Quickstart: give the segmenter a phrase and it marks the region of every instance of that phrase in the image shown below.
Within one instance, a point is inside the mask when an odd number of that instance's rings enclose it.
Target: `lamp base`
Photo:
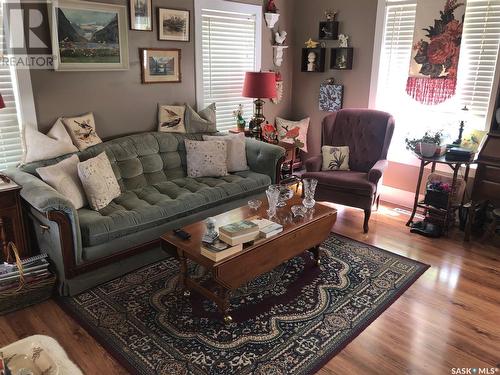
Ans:
[[[254,138],[262,140],[262,132],[261,125],[267,120],[263,114],[263,109],[264,101],[261,99],[256,99],[254,102],[254,114],[253,118],[249,121],[249,128]]]

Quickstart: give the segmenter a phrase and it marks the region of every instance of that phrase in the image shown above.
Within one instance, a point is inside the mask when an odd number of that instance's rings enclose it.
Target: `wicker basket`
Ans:
[[[23,274],[22,265],[19,257],[17,248],[13,243],[9,243],[8,248],[8,253],[14,255],[16,262],[20,271],[19,283],[19,287],[3,291],[0,291],[0,315],[15,311],[41,302],[50,298],[53,292],[56,280],[55,275],[51,275],[45,279],[25,283]]]

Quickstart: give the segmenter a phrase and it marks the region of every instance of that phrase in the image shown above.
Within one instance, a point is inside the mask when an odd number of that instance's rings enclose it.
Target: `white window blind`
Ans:
[[[15,74],[14,69],[8,66],[0,65],[0,91],[6,107],[0,110],[0,171],[4,170],[9,167],[17,165],[22,157],[22,151],[21,136],[18,115],[18,111],[16,107],[16,96],[14,91],[15,81]],[[4,3],[0,0],[0,47],[4,47],[3,11]]]
[[[201,12],[202,24],[201,55],[202,61],[196,62],[203,65],[198,71],[201,75],[202,85],[198,84],[198,89],[203,91],[201,96],[198,92],[198,105],[203,107],[215,102],[217,109],[217,130],[227,130],[236,126],[233,112],[241,103],[244,108],[244,115],[246,119],[250,118],[253,111],[253,99],[243,98],[242,93],[245,72],[258,70],[260,66],[259,56],[257,52],[260,29],[256,17],[260,17],[260,13],[243,13],[203,8]]]
[[[465,105],[470,109],[469,127],[487,129],[486,121],[490,102],[491,92],[494,81],[500,40],[500,0],[467,0],[458,73],[457,95],[441,104],[432,106],[420,104],[407,95],[405,90],[411,56],[417,4],[417,0],[386,0],[384,32],[382,41],[376,100],[376,107],[389,112],[395,116],[397,124],[391,153],[393,160],[404,148],[404,140],[406,136],[422,135],[423,131],[429,129],[442,130],[451,138],[455,139],[458,134],[457,125],[461,114],[459,109]]]

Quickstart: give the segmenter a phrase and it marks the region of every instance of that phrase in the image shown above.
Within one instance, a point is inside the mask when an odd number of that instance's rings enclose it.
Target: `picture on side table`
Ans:
[[[181,82],[181,49],[165,49],[143,48],[139,50],[141,61],[142,83],[168,83]]]
[[[187,10],[181,10],[162,8],[158,8],[158,40],[179,41],[183,41],[188,42],[190,39],[190,12]]]
[[[60,0],[49,5],[49,13],[51,18],[52,46],[55,57],[54,62],[54,70],[71,70],[75,71],[84,70],[124,70],[129,68],[128,54],[127,23],[127,11],[125,6],[72,0]]]
[[[152,0],[129,0],[130,18],[130,29],[138,31],[152,31],[153,28],[152,23]]]

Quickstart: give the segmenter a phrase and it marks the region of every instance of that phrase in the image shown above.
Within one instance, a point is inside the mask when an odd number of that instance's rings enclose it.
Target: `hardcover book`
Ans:
[[[240,236],[247,234],[253,233],[258,231],[259,229],[258,225],[249,220],[243,220],[238,222],[237,222],[226,225],[219,228],[219,232],[229,237]]]

